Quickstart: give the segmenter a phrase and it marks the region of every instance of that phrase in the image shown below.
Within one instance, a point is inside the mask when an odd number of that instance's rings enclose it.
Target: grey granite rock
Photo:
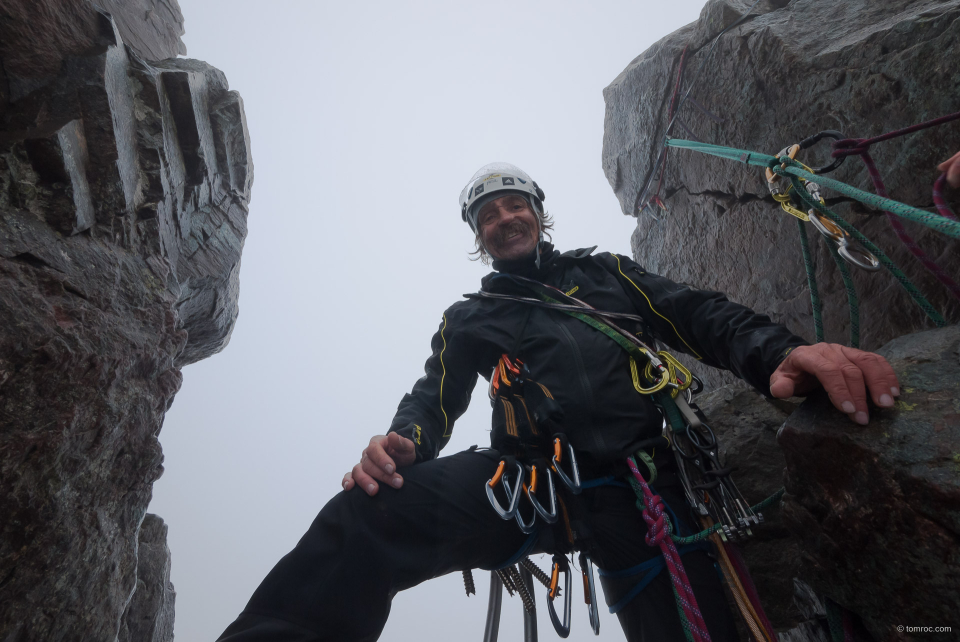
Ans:
[[[172,636],[172,594],[166,595],[161,521],[144,517],[163,459],[157,436],[181,380],[181,367],[217,352],[227,344],[237,315],[238,276],[253,170],[242,103],[221,72],[201,62],[180,59],[149,62],[147,58],[171,56],[181,50],[182,21],[175,0],[140,0],[112,5],[118,21],[80,0],[9,0],[0,11],[0,323],[0,515],[0,641],[114,640],[121,633],[141,639],[146,626],[158,641]]]
[[[889,359],[901,382],[902,394],[893,410],[875,410],[869,426],[855,426],[822,396],[810,398],[786,420],[778,438],[787,462],[786,494],[782,509],[784,522],[801,544],[801,578],[827,597],[860,616],[870,633],[879,641],[902,639],[895,626],[951,626],[960,600],[960,437],[960,325],[897,338],[879,351]],[[928,639],[950,639],[931,634]]]
[[[171,556],[166,540],[168,528],[160,517],[147,513],[140,528],[138,539],[137,564],[137,584],[132,598],[123,615],[118,642],[173,642],[175,590],[170,580]]]
[[[698,21],[673,32],[637,57],[604,91],[606,106],[602,166],[625,214],[637,216],[639,193],[650,176],[668,120],[667,115],[683,50],[688,46],[684,88],[700,73],[690,97],[717,118],[712,118],[689,101],[682,109],[673,135],[771,154],[823,129],[837,129],[852,137],[868,137],[957,111],[960,100],[960,78],[953,63],[960,51],[960,0],[848,0],[763,0],[745,22],[722,37],[709,57],[711,36],[740,17],[752,3],[745,0],[709,0]],[[689,151],[672,149],[660,194],[669,209],[659,223],[643,212],[633,236],[634,258],[651,270],[692,285],[726,292],[735,300],[768,314],[811,341],[813,337],[811,310],[798,239],[796,219],[776,209],[759,169]],[[920,206],[932,206],[931,186],[938,173],[934,166],[960,149],[960,123],[877,144],[872,153],[893,198]],[[861,299],[862,346],[873,350],[898,335],[933,327],[890,275],[854,270],[854,277]],[[905,250],[883,216],[859,206],[842,203],[835,208],[891,255],[950,322],[960,321],[960,303]],[[845,291],[825,245],[808,225],[807,234],[815,243],[815,260],[825,311],[826,339],[846,343],[849,329]],[[918,242],[955,280],[960,278],[960,245],[909,221],[905,225]],[[851,158],[832,176],[870,191],[873,187],[860,159]],[[823,144],[802,154],[801,160],[812,165],[826,164],[828,148]],[[730,380],[718,372],[706,372],[703,377],[713,386]],[[951,191],[947,198],[957,206],[960,194]]]

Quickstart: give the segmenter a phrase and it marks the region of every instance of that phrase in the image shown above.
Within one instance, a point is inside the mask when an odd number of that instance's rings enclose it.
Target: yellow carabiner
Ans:
[[[780,204],[783,211],[794,216],[803,221],[808,222],[810,221],[808,214],[792,206],[790,197],[788,193],[773,195],[773,198]],[[792,185],[788,187],[787,192],[789,192],[792,187]]]
[[[666,364],[669,375],[669,384],[672,384],[671,396],[675,398],[679,393],[689,388],[692,383],[692,373],[670,353],[666,351],[659,351],[657,354],[662,360]],[[653,379],[653,369],[649,363],[644,371],[644,375],[649,379]],[[682,375],[683,379],[682,384],[677,376],[678,371]]]
[[[640,382],[637,366],[634,358],[630,355],[629,360],[633,384],[638,393],[645,395],[649,395],[658,392],[667,386],[670,381],[669,372],[663,373],[659,381],[649,388],[644,388]],[[651,365],[648,362],[648,367]],[[648,378],[653,379],[653,377]]]

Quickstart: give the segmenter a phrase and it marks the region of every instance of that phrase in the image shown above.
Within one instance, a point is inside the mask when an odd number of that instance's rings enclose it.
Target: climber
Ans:
[[[488,379],[503,354],[522,360],[531,378],[548,389],[563,411],[565,432],[578,458],[582,480],[625,473],[623,462],[643,441],[660,435],[663,419],[651,399],[636,393],[627,356],[610,338],[577,318],[508,299],[471,298],[454,304],[443,314],[423,376],[401,401],[387,435],[374,436],[343,482],[343,491],[328,502],[299,543],[266,577],[240,616],[220,637],[223,642],[354,640],[377,640],[387,619],[393,595],[428,579],[463,569],[498,568],[528,554],[554,551],[571,538],[607,574],[600,577],[609,606],[628,596],[627,606],[617,613],[627,640],[684,640],[668,573],[660,573],[635,597],[628,597],[639,578],[616,573],[656,558],[660,551],[645,544],[646,526],[629,487],[607,483],[585,488],[577,499],[578,512],[571,522],[543,525],[529,536],[494,512],[481,487],[491,478],[501,456],[494,450],[477,448],[438,458],[481,375]],[[525,295],[522,277],[557,288],[597,308],[631,318],[620,326],[649,342],[657,340],[708,365],[728,369],[764,394],[785,399],[823,387],[835,407],[860,425],[869,422],[868,398],[881,409],[893,406],[900,386],[890,365],[880,356],[834,344],[810,345],[767,317],[727,300],[722,294],[692,289],[651,273],[626,257],[584,249],[561,253],[548,241],[553,222],[543,207],[544,192],[525,172],[500,162],[480,168],[461,193],[461,215],[474,233],[478,258],[492,261],[495,272],[481,280],[483,293]],[[737,634],[709,548],[705,544],[683,555],[682,560],[713,642],[736,640]],[[655,487],[680,532],[700,530],[687,505],[670,449],[660,448],[650,454],[659,474]]]

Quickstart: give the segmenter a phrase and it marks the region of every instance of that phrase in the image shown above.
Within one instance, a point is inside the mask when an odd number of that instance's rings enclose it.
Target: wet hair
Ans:
[[[516,194],[524,199],[530,208],[536,215],[539,221],[540,230],[543,234],[545,242],[553,239],[548,231],[553,230],[553,219],[546,210],[537,207],[531,202],[531,198],[522,194]],[[469,253],[472,261],[478,260],[484,265],[489,265],[494,258],[488,253],[483,245],[479,231],[476,232],[475,239],[475,247],[473,251]]]

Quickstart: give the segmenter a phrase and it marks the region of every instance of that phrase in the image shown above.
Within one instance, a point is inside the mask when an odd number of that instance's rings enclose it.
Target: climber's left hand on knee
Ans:
[[[895,398],[900,395],[898,379],[891,366],[882,356],[837,344],[819,343],[811,346],[800,346],[791,351],[770,378],[770,389],[772,396],[779,398],[804,395],[821,386],[825,389],[835,407],[857,423],[863,425],[867,424],[869,418],[867,392],[878,407],[893,407]]]

